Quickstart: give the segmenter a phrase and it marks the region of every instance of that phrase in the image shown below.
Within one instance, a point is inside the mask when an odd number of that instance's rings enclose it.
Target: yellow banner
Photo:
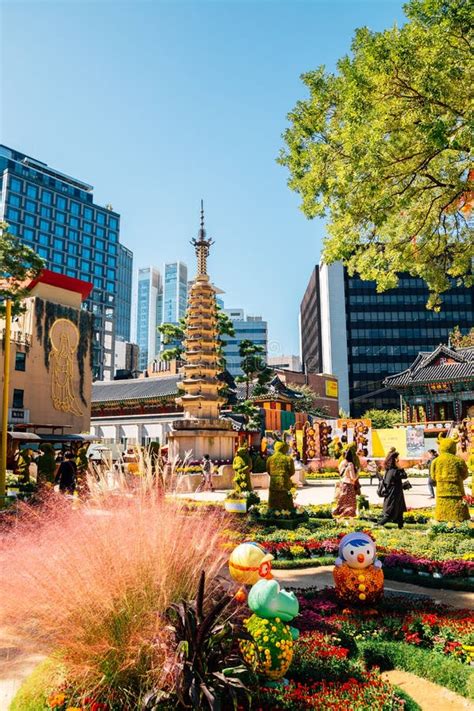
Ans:
[[[326,380],[325,383],[325,388],[326,396],[328,397],[332,397],[337,398],[338,396],[338,381],[332,380]]]
[[[298,451],[301,457],[303,454],[303,431],[301,430],[296,430],[296,443]]]
[[[385,457],[391,447],[395,447],[396,451],[398,451],[401,457],[406,457],[406,435],[404,429],[372,429],[372,457]]]

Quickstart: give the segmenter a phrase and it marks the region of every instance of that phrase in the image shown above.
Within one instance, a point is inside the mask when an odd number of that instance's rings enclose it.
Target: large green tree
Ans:
[[[389,429],[400,423],[402,419],[400,412],[395,409],[388,410],[374,409],[368,409],[362,416],[363,419],[370,419],[372,422],[372,427],[378,429],[382,429],[386,428]]]
[[[250,395],[250,384],[256,379],[253,390],[253,395],[260,395],[265,393],[267,389],[266,386],[273,376],[274,371],[267,366],[264,357],[265,350],[263,346],[259,345],[248,339],[243,339],[239,345],[239,353],[241,360],[240,366],[245,375],[236,377],[236,382],[244,382],[246,385],[246,400],[248,400]]]
[[[351,273],[358,272],[363,279],[376,280],[379,290],[396,287],[398,273],[407,271],[425,280],[431,291],[428,306],[438,308],[441,302],[439,295],[457,281],[472,284],[473,233],[470,221],[474,186],[473,153],[473,0],[411,0],[404,7],[408,20],[403,26],[375,33],[365,28],[356,30],[351,54],[339,60],[336,73],[328,73],[323,66],[302,76],[310,97],[300,101],[289,115],[290,125],[284,135],[286,145],[278,160],[290,170],[289,186],[301,195],[303,211],[308,218],[326,217],[328,235],[325,241],[323,257],[327,263],[342,259]]]
[[[13,315],[19,313],[22,309],[21,301],[27,294],[26,283],[36,277],[44,266],[44,262],[36,253],[8,231],[8,225],[4,222],[0,222],[0,315],[4,315],[4,304],[6,299],[11,299]]]

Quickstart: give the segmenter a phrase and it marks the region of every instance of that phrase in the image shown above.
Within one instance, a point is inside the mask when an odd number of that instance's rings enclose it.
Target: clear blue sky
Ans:
[[[298,307],[313,266],[319,258],[324,225],[319,221],[307,221],[300,211],[298,196],[287,189],[287,171],[276,163],[288,112],[305,93],[299,75],[322,64],[332,69],[338,58],[348,51],[355,27],[366,25],[376,31],[403,21],[401,0],[225,1],[158,1],[75,0],[23,2],[1,2],[1,141],[94,185],[97,203],[111,203],[121,215],[121,241],[134,251],[136,267],[180,259],[186,261],[194,277],[194,254],[189,242],[198,229],[200,198],[204,198],[208,233],[216,239],[209,265],[214,282],[226,291],[225,299],[227,307],[242,307],[269,320],[270,352],[298,352]]]

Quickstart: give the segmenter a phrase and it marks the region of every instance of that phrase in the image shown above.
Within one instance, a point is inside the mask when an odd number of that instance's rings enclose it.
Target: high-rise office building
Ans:
[[[114,363],[114,345],[116,332],[129,335],[130,317],[127,313],[131,297],[132,253],[119,243],[120,215],[111,209],[93,203],[93,186],[52,168],[45,163],[8,147],[0,145],[0,219],[9,223],[9,230],[40,255],[51,270],[94,283],[93,291],[83,306],[94,313],[94,349],[93,376],[97,379],[109,379],[113,377]]]
[[[149,267],[139,270],[138,279],[137,318],[137,342],[140,348],[139,365],[140,369],[144,370],[150,362],[157,358],[162,347],[160,335],[157,328],[163,323],[172,323],[177,324],[181,318],[185,316],[187,305],[188,279],[186,265],[181,262],[165,263],[161,273],[156,267]],[[171,348],[175,344],[171,343],[162,348]]]
[[[267,357],[268,341],[267,322],[263,320],[261,316],[245,316],[243,309],[223,309],[232,322],[235,332],[235,336],[231,338],[225,335],[222,339],[224,345],[223,350],[227,369],[233,376],[242,375],[243,371],[240,367],[241,359],[239,352],[240,343],[244,340],[250,340],[256,345],[263,346],[264,350],[261,357],[266,361]]]
[[[156,355],[159,351],[160,343],[160,337],[156,327],[162,322],[159,314],[162,303],[162,284],[160,271],[153,267],[139,269],[138,276],[137,319],[137,343],[139,347],[139,369],[144,370],[148,364]]]
[[[133,253],[128,248],[119,243],[117,286],[116,319],[116,338],[126,341],[130,341],[131,321],[131,307],[132,287],[133,265]]]
[[[338,376],[340,407],[356,418],[369,408],[393,409],[399,406],[399,396],[394,392],[383,388],[383,379],[409,367],[419,351],[431,351],[440,343],[447,343],[450,331],[458,324],[462,330],[470,329],[474,320],[473,289],[465,287],[454,287],[443,295],[443,305],[440,313],[426,309],[428,290],[423,280],[401,273],[398,287],[378,294],[375,282],[362,280],[357,276],[350,276],[340,262],[328,266],[323,263],[317,269],[318,279],[311,278],[309,286],[314,293],[309,296],[307,291],[301,307],[300,320],[303,365],[307,372],[321,371]],[[316,335],[308,339],[303,331],[307,328]],[[314,354],[319,352],[321,356],[313,361]]]

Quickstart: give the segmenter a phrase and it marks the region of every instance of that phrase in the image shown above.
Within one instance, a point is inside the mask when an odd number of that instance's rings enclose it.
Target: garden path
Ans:
[[[385,590],[393,592],[409,593],[428,596],[438,603],[447,604],[457,608],[474,609],[474,593],[453,590],[433,589],[391,580],[385,580]],[[316,586],[320,588],[334,585],[332,572],[334,566],[321,566],[296,569],[274,569],[275,577],[288,587],[301,588]]]
[[[35,668],[44,658],[44,656],[27,650],[20,644],[18,639],[14,638],[5,630],[0,627],[0,711],[8,711],[10,704],[25,678],[29,676]]]
[[[399,670],[385,672],[383,675],[390,683],[398,686],[412,697],[419,705],[423,711],[466,711],[466,709],[474,709],[474,704],[470,701],[449,690],[430,681],[417,676],[411,673]]]
[[[307,485],[297,491],[296,502],[301,505],[318,504],[329,504],[333,502],[334,494],[335,480],[308,480]],[[410,480],[413,488],[404,494],[408,508],[421,508],[434,506],[434,501],[430,499],[425,480],[414,478]],[[177,498],[184,498],[202,501],[223,501],[229,490],[215,490],[214,492],[208,491],[196,493],[186,493],[176,494]],[[367,496],[371,504],[381,504],[383,500],[377,495],[377,484],[370,485],[370,479],[361,478],[362,493]],[[268,489],[258,489],[257,492],[263,501],[268,500]]]

